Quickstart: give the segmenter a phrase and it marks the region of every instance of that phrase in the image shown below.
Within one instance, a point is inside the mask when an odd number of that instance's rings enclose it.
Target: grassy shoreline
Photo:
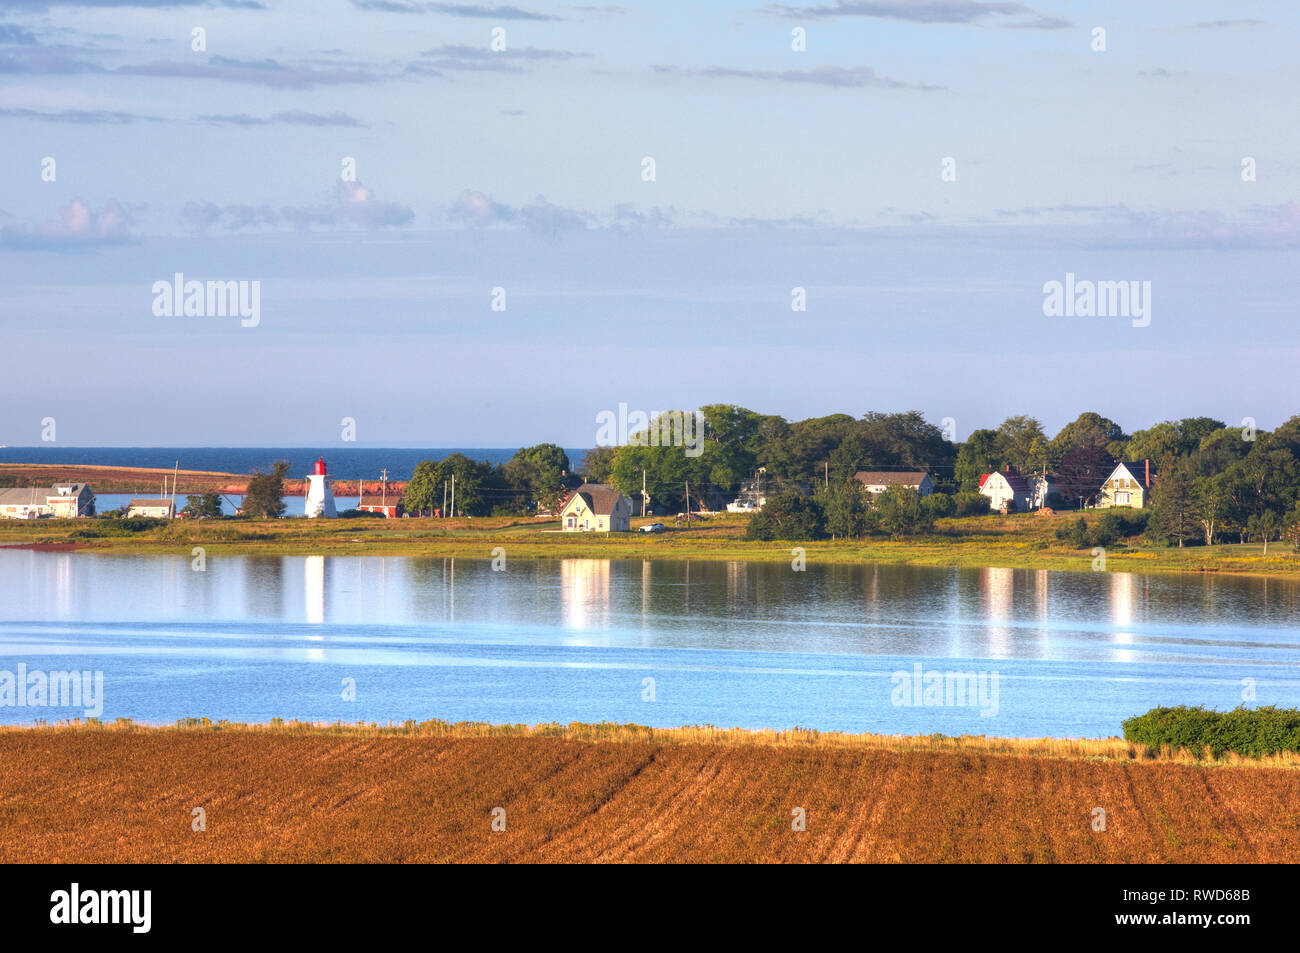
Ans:
[[[615,559],[790,562],[795,546],[803,548],[808,564],[876,564],[951,567],[1092,571],[1093,554],[1056,539],[1054,530],[1079,518],[1077,513],[1052,515],[981,516],[940,520],[934,534],[901,542],[879,539],[802,542],[764,542],[743,540],[746,516],[716,516],[689,529],[671,527],[662,534],[563,534],[555,522],[501,517],[447,520],[422,519],[254,520],[176,521],[134,534],[89,536],[100,528],[96,520],[0,521],[0,546],[65,549],[72,552],[188,553],[200,545],[211,553],[281,555],[401,556],[491,559],[495,548],[504,547],[508,559],[608,558]],[[1272,543],[1265,557],[1260,544],[1224,544],[1183,548],[1149,548],[1133,543],[1108,548],[1106,569],[1113,572],[1224,574],[1300,579],[1300,553],[1282,543]],[[1084,514],[1090,522],[1100,518],[1098,513]],[[636,519],[634,527],[652,520]]]

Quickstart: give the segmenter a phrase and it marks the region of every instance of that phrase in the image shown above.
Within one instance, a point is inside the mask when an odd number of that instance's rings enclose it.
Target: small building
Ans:
[[[304,515],[309,518],[335,518],[337,514],[332,488],[332,482],[327,473],[326,464],[319,456],[312,473],[308,475],[308,486],[304,503]]]
[[[1048,507],[1048,497],[1060,496],[1060,486],[1057,479],[1053,474],[1031,474],[1027,478],[1033,501],[1032,506],[1035,510]]]
[[[990,509],[1002,512],[1027,511],[1034,508],[1034,492],[1026,478],[1011,468],[982,475],[980,479],[979,493],[990,499]]]
[[[174,504],[170,498],[137,498],[129,501],[126,517],[142,517],[162,519],[172,519],[174,515]]]
[[[861,483],[866,491],[873,498],[883,493],[891,486],[900,485],[917,492],[920,497],[931,495],[934,491],[934,485],[929,475],[924,471],[859,471],[854,474],[854,479]]]
[[[1096,505],[1099,508],[1122,506],[1142,508],[1146,505],[1154,471],[1149,460],[1139,461],[1127,461],[1118,463],[1115,468],[1103,483]]]
[[[31,519],[46,517],[71,518],[95,515],[95,497],[89,486],[83,483],[62,483],[47,487],[15,488],[0,489],[0,517],[8,518]]]
[[[388,500],[386,494],[378,497],[360,497],[356,510],[384,516],[388,518],[400,518],[406,514],[400,497],[395,494],[393,499]]]
[[[560,511],[561,529],[567,532],[629,532],[632,505],[629,499],[610,485],[585,483],[573,491]]]

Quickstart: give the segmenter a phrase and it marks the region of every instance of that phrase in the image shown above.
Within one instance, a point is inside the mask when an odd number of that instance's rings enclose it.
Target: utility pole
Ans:
[[[642,511],[641,516],[643,519],[646,515],[647,494],[646,491],[646,472],[643,466],[642,471],[643,482],[642,495]]]
[[[686,511],[688,526],[688,530],[691,526],[690,498],[689,491],[689,481],[685,481],[686,503]]]
[[[381,471],[381,506],[386,506],[386,492],[387,470],[388,469],[384,468]]]
[[[824,462],[825,486],[828,490],[829,485],[828,466],[828,460]]]
[[[451,477],[451,506],[453,517],[455,510],[455,474],[453,470]]]
[[[441,512],[446,519],[447,509],[447,492],[448,488],[447,481],[444,479],[444,493],[443,504]]]

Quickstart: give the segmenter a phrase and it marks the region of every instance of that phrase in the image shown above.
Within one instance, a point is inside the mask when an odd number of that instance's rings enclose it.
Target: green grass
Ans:
[[[188,553],[193,546],[228,554],[302,555],[403,555],[425,557],[491,558],[493,547],[505,547],[509,559],[579,558],[729,560],[790,562],[794,546],[803,547],[809,564],[879,564],[982,568],[986,567],[1091,571],[1093,554],[1054,537],[1056,529],[1079,518],[1077,512],[1052,515],[994,515],[940,520],[931,535],[900,542],[878,539],[807,542],[751,541],[743,539],[747,516],[716,516],[689,529],[672,527],[662,534],[569,534],[556,532],[559,523],[525,518],[426,519],[250,520],[177,521],[122,535],[96,520],[0,520],[0,545],[69,545],[82,552]],[[1153,548],[1134,540],[1107,547],[1108,572],[1209,572],[1300,577],[1300,554],[1285,544],[1273,543],[1265,557],[1259,544],[1224,544],[1211,547]],[[1084,517],[1094,523],[1101,515],[1090,511]],[[635,519],[634,527],[654,520]]]

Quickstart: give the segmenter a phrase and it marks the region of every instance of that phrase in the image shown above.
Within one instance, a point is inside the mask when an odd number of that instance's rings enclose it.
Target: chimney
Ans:
[[[1149,458],[1144,461],[1145,476],[1144,479],[1144,484],[1148,489],[1150,486],[1150,473]]]

